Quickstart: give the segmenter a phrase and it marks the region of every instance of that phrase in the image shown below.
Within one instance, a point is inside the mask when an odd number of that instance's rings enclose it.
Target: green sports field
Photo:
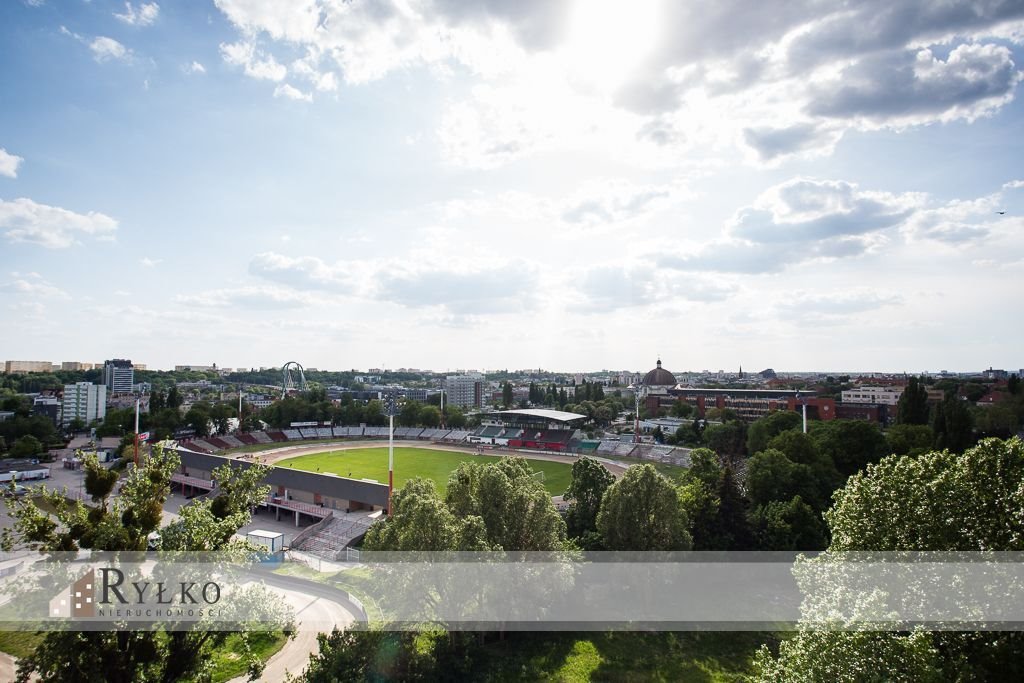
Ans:
[[[345,477],[375,479],[383,484],[388,482],[388,447],[374,447],[333,451],[290,458],[276,463],[278,467],[290,467],[310,471],[330,472]],[[461,462],[491,462],[499,456],[477,455],[470,453],[406,447],[395,447],[394,452],[395,488],[399,488],[410,478],[419,477],[432,479],[443,495],[450,474]],[[571,465],[551,461],[527,459],[533,470],[543,472],[543,483],[552,495],[562,495],[570,483]]]

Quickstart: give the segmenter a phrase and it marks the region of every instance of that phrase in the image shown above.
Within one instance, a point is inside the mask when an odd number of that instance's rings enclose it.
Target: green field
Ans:
[[[275,463],[281,467],[290,467],[310,471],[330,472],[344,477],[375,479],[383,484],[388,482],[388,450],[385,446],[334,451],[294,457]],[[469,453],[406,447],[395,447],[394,454],[395,489],[400,488],[408,479],[416,477],[428,478],[435,482],[440,493],[444,494],[450,473],[462,462],[492,462],[499,456],[477,455]],[[543,472],[543,484],[552,495],[562,495],[570,483],[571,465],[564,463],[527,459],[533,470]]]

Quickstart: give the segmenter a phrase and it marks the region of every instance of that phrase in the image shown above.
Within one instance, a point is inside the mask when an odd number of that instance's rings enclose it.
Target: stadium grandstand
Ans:
[[[493,412],[485,414],[478,429],[468,434],[465,438],[469,443],[555,451],[560,452],[570,452],[570,442],[579,437],[579,428],[588,418],[584,415],[556,410],[538,409],[519,409]]]

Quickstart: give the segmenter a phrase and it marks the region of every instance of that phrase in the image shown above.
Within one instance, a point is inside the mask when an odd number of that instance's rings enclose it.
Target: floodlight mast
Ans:
[[[390,392],[383,396],[385,409],[389,419],[389,440],[388,475],[389,473],[388,489],[387,515],[391,517],[392,511],[393,477],[393,443],[394,429],[393,425],[394,415],[396,411],[396,397],[394,392]]]

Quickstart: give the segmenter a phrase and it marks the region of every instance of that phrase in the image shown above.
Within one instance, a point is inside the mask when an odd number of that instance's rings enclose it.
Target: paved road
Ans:
[[[296,676],[303,672],[309,661],[309,656],[318,651],[317,635],[322,632],[329,632],[334,628],[345,629],[356,620],[347,603],[339,597],[336,590],[328,586],[303,579],[273,575],[267,575],[264,579],[270,588],[281,595],[297,614],[298,627],[295,637],[287,642],[283,648],[270,659],[259,680],[273,682],[285,680],[286,672]],[[233,679],[228,683],[242,683],[248,679],[244,676]]]

